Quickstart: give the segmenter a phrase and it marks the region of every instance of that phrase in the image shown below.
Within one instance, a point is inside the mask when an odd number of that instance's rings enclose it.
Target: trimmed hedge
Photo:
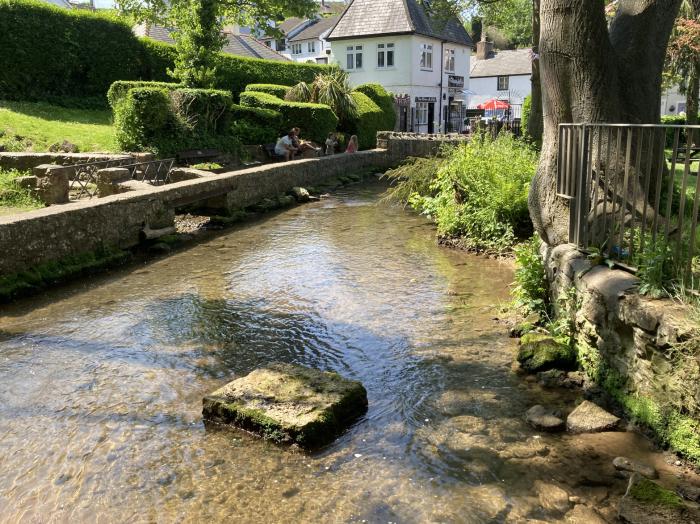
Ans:
[[[175,113],[181,120],[183,125],[195,132],[207,135],[216,135],[228,133],[231,122],[231,115],[230,108],[233,103],[232,95],[227,91],[202,89],[181,88],[170,91],[170,97]]]
[[[357,108],[357,118],[351,123],[351,127],[348,132],[358,135],[359,149],[371,149],[376,147],[376,136],[378,131],[386,130],[385,125],[387,119],[385,113],[375,102],[362,92],[353,91],[351,95],[355,101]]]
[[[271,84],[250,84],[246,86],[245,91],[250,92],[257,92],[268,93],[281,99],[285,99],[284,98],[291,88],[291,87],[283,85]]]
[[[397,116],[395,108],[394,97],[379,84],[373,83],[368,83],[357,86],[354,91],[362,93],[371,99],[382,111],[383,115],[381,123],[380,131],[393,131],[395,127]]]
[[[240,94],[240,104],[249,107],[255,107],[277,111],[282,114],[282,124],[285,131],[294,127],[300,127],[306,136],[311,140],[320,144],[324,143],[328,134],[336,129],[338,122],[338,118],[328,105],[318,104],[290,102],[266,93],[247,91]]]
[[[169,81],[167,70],[174,67],[175,49],[173,45],[136,37],[127,22],[112,14],[59,8],[38,0],[0,0],[0,63],[2,67],[0,78],[0,99],[25,100],[65,101],[66,105],[105,105],[105,96],[110,86],[117,80]],[[231,92],[236,99],[246,85],[263,82],[274,84],[295,84],[301,81],[311,82],[316,75],[327,70],[329,66],[247,58],[224,54],[220,54],[216,61],[217,75],[216,87]]]
[[[248,107],[232,104],[230,109],[232,124],[231,131],[243,144],[250,145],[268,144],[276,141],[279,136],[284,132],[284,128],[282,124],[282,114],[273,110],[252,107]]]
[[[114,110],[119,103],[124,99],[125,99],[129,91],[134,88],[151,87],[163,88],[169,91],[183,87],[181,84],[164,82],[148,81],[128,81],[120,80],[113,83],[107,92],[107,99],[110,107]]]

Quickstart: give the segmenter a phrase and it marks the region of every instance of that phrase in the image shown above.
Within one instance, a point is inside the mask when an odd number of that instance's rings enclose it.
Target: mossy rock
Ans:
[[[683,506],[682,498],[675,493],[662,487],[658,484],[646,478],[640,478],[630,489],[629,495],[641,502],[662,506],[679,508]]]
[[[206,421],[232,425],[257,434],[267,439],[282,443],[295,443],[305,448],[316,448],[331,442],[355,420],[366,412],[368,403],[366,390],[359,382],[346,379],[335,373],[284,363],[272,363],[228,384],[203,399],[203,416]]]
[[[523,369],[529,372],[534,373],[553,369],[568,370],[575,370],[577,366],[576,357],[574,350],[568,346],[558,342],[552,337],[548,335],[537,333],[528,333],[521,338],[519,351],[517,359]]]

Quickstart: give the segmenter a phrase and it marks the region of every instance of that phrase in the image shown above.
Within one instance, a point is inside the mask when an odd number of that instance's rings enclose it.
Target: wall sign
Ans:
[[[465,84],[465,80],[463,76],[449,75],[448,78],[448,87],[453,88],[463,88]]]
[[[415,100],[417,102],[422,102],[435,103],[437,102],[437,98],[435,97],[416,97]]]

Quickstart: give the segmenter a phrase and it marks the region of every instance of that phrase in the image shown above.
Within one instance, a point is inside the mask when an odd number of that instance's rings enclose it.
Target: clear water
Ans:
[[[378,205],[379,185],[353,187],[322,201],[262,218],[163,259],[70,286],[5,308],[0,319],[0,516],[3,522],[220,522],[520,522],[533,517],[554,522],[564,515],[541,508],[534,486],[535,479],[557,484],[586,503],[610,514],[626,483],[613,477],[610,459],[620,453],[654,463],[668,476],[662,460],[640,436],[628,433],[574,437],[538,435],[523,422],[523,412],[536,402],[571,408],[574,396],[545,392],[513,373],[514,344],[494,318],[500,303],[507,300],[512,273],[508,264],[437,247],[430,223],[401,209]],[[370,403],[368,414],[330,447],[311,455],[279,447],[234,430],[205,430],[201,420],[201,398],[210,391],[268,361],[287,361],[336,371],[365,383]],[[602,487],[588,478],[605,479]]]

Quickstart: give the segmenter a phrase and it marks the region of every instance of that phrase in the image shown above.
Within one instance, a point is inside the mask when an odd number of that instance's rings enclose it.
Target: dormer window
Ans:
[[[427,70],[432,71],[433,67],[433,44],[421,44],[420,68],[423,70]]]

